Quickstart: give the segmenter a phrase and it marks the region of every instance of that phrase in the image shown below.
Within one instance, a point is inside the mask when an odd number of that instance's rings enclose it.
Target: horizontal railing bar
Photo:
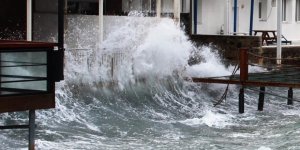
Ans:
[[[47,64],[35,64],[31,65],[8,65],[0,66],[0,67],[4,68],[13,67],[22,67],[33,66],[31,67],[38,66],[47,66]]]
[[[249,80],[242,82],[238,80],[233,80],[219,79],[201,78],[192,78],[193,83],[194,82],[209,83],[230,84],[237,84],[247,86],[264,86],[281,87],[287,87],[300,88],[300,84],[294,83],[275,82],[271,82],[253,81],[249,81]]]
[[[0,94],[0,97],[4,96],[4,97],[8,95],[14,95],[18,96],[16,95],[32,94],[38,94],[36,93],[41,94],[45,94],[49,92],[50,91],[42,90],[34,90],[24,89],[8,88],[0,88],[0,91],[12,92],[14,93],[8,94]]]
[[[29,48],[24,49],[18,48],[1,48],[0,46],[0,54],[3,53],[28,53],[28,52],[32,53],[39,52],[43,52],[47,53],[54,50],[52,49],[54,48],[33,48],[27,49]]]
[[[5,77],[18,78],[32,79],[45,80],[49,79],[46,77],[41,77],[27,76],[11,75],[0,75],[0,77]]]
[[[0,130],[11,129],[28,129],[29,127],[29,125],[8,125],[6,126],[0,126]]]
[[[33,79],[31,80],[24,80],[10,81],[1,81],[0,83],[13,83],[22,82],[26,82],[39,81],[45,81],[48,79]]]
[[[17,63],[30,64],[46,64],[44,63],[38,63],[28,62],[14,61],[8,61],[2,60],[1,62],[13,63]]]

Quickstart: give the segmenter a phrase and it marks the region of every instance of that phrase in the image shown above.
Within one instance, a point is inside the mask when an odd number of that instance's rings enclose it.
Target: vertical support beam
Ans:
[[[230,0],[226,0],[226,4],[225,17],[225,21],[224,26],[225,24],[224,31],[225,35],[229,35],[230,33],[230,9],[231,11],[230,7],[231,9]]]
[[[103,40],[104,34],[103,36],[104,32],[104,25],[103,27],[104,23],[103,21],[104,21],[103,13],[104,7],[103,3],[104,5],[104,0],[99,0],[99,42],[101,43]]]
[[[189,13],[189,24],[190,22],[189,26],[190,24],[190,29],[189,34],[192,35],[193,33],[193,0],[188,0],[190,1],[189,5],[190,3],[189,8],[190,8]]]
[[[293,105],[293,89],[291,88],[289,88],[288,93],[288,98],[287,105]]]
[[[114,56],[112,56],[111,61],[111,78],[114,79]]]
[[[161,0],[157,0],[156,3],[156,14],[157,18],[161,18],[161,8],[162,10],[161,4]]]
[[[32,41],[32,0],[27,0],[27,5],[26,9],[27,7],[26,12],[27,10],[26,15],[26,40],[28,41]]]
[[[65,0],[57,0],[58,2],[58,40],[59,50],[63,50],[64,48],[64,21],[65,5]]]
[[[63,80],[64,78],[64,69],[62,64],[64,64],[64,33],[65,19],[64,21],[65,13],[65,0],[57,0],[58,6],[58,51],[56,51],[54,55],[57,66],[56,66],[55,70],[57,74],[57,75],[54,80],[57,81]]]
[[[238,3],[237,0],[234,0],[234,24],[232,25],[234,25],[233,29],[234,35],[236,35],[237,29],[237,12],[238,14],[237,10],[238,6],[237,7]]]
[[[244,88],[243,86],[240,90],[239,95],[239,113],[244,113]]]
[[[250,22],[249,35],[252,36],[253,28],[253,23],[254,9],[254,0],[251,0],[251,4],[250,15]]]
[[[282,0],[277,0],[277,60],[278,58],[277,63],[279,65],[281,64],[281,60],[280,60],[282,57],[282,47],[281,43],[282,31]]]
[[[173,0],[174,8],[173,7],[174,13],[173,11],[174,15],[174,19],[176,23],[180,23],[180,15],[181,5],[180,0]]]
[[[35,148],[35,110],[29,110],[29,145],[28,149],[30,150],[34,150]]]
[[[247,80],[248,80],[248,56],[247,49],[245,48],[241,48],[240,51],[239,61],[240,71],[240,80],[242,84]]]
[[[244,97],[244,82],[248,80],[248,56],[247,49],[245,48],[241,48],[240,51],[240,55],[239,59],[240,63],[239,62],[240,70],[240,80],[242,87],[240,90],[239,97],[239,113],[244,113],[244,100],[245,102]]]
[[[197,21],[198,17],[198,0],[194,0],[193,7],[194,5],[193,10],[195,11],[193,11],[194,25],[194,34],[197,34],[197,25],[198,19]]]
[[[265,87],[260,87],[259,97],[258,104],[258,111],[263,111],[264,105],[265,91]]]

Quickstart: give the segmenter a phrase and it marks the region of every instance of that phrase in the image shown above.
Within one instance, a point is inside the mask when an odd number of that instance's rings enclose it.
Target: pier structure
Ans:
[[[61,0],[54,1],[28,0],[25,2],[19,4],[19,1],[10,1],[5,1],[3,9],[8,12],[10,8],[7,8],[6,5],[18,5],[22,10],[26,7],[25,15],[26,13],[25,20],[26,28],[22,29],[21,37],[14,35],[11,36],[10,30],[1,32],[0,39],[0,116],[4,113],[19,112],[28,112],[28,123],[20,124],[14,124],[6,123],[0,124],[0,130],[17,129],[28,129],[28,150],[35,150],[35,132],[36,126],[35,122],[36,114],[36,110],[55,108],[55,82],[58,82],[64,79],[64,70],[63,66],[64,62],[64,27],[65,1]],[[5,27],[9,29],[11,25],[7,20],[2,20]],[[14,18],[13,14],[7,12],[6,17]],[[21,10],[16,12],[19,15],[23,13]],[[51,1],[51,5],[44,7],[44,5],[50,4]],[[18,16],[24,19],[24,16]],[[17,29],[11,29],[14,31]]]
[[[55,82],[61,80],[59,72],[63,67],[59,55],[59,50],[55,50],[57,45],[56,43],[33,42],[23,41],[0,40],[0,113],[10,112],[29,111],[29,120],[27,125],[1,125],[0,130],[9,129],[29,129],[29,135],[28,137],[29,145],[28,149],[33,150],[34,148],[35,120],[35,110],[44,109],[55,108]]]
[[[300,58],[293,58],[279,59],[283,63],[280,65],[276,65],[277,58],[273,58],[265,57],[255,53],[251,52],[249,48],[240,48],[238,58],[237,65],[233,72],[233,74],[229,76],[211,77],[206,77],[208,78],[203,77],[199,78],[200,77],[192,77],[192,81],[196,83],[205,83],[230,84],[240,85],[239,98],[239,113],[244,113],[244,109],[245,97],[244,95],[246,87],[253,90],[259,92],[258,106],[258,110],[262,111],[264,107],[264,98],[265,94],[271,94],[266,92],[266,87],[282,87],[288,89],[288,94],[286,98],[287,100],[287,105],[293,105],[293,88],[300,88],[300,73],[299,71],[300,67],[299,63],[289,64],[283,64],[286,62],[291,61],[295,62],[296,61],[300,61]],[[264,68],[267,71],[255,73],[249,73],[249,67],[250,65]],[[254,58],[259,59],[264,59],[264,62],[268,60],[274,64],[262,65],[257,63],[253,63],[250,61],[250,57],[253,61]],[[252,89],[252,87],[259,87],[259,90]],[[239,69],[240,73],[236,74]]]

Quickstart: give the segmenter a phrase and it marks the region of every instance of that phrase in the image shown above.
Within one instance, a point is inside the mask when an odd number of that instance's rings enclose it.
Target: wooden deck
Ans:
[[[215,77],[203,78],[193,77],[192,80],[194,82],[213,83],[226,84],[237,84],[247,86],[255,86],[259,87],[262,86],[279,87],[283,87],[300,88],[300,68],[299,71],[295,70],[287,70],[283,68],[281,70],[277,70],[265,72],[251,73],[248,74],[248,79],[244,81],[240,81],[240,75],[238,74],[231,76]]]
[[[215,77],[192,77],[192,81],[196,83],[205,83],[230,84],[235,84],[241,86],[239,93],[239,112],[244,114],[244,103],[245,99],[244,94],[244,88],[249,87],[260,87],[259,96],[258,106],[258,110],[262,111],[263,107],[265,91],[265,87],[284,87],[288,88],[287,104],[292,106],[293,102],[293,88],[300,88],[300,68],[299,63],[295,63],[295,65],[288,65],[280,64],[282,65],[264,66],[260,66],[265,68],[265,69],[270,71],[259,72],[255,73],[249,73],[248,69],[249,65],[255,65],[250,62],[248,58],[251,53],[246,49],[240,49],[239,53],[239,57],[238,64],[233,72],[233,74],[229,76]],[[240,70],[240,74],[235,74],[236,70]],[[300,61],[300,58],[294,58],[295,61]],[[225,96],[221,96],[226,99],[226,93],[224,93]],[[276,60],[276,58],[269,58],[273,60]],[[259,56],[258,59],[263,58]],[[292,57],[288,59],[293,59]],[[253,56],[257,57],[256,55]]]
[[[234,74],[230,76],[214,77],[201,77],[203,78],[196,77],[192,77],[193,82],[213,83],[228,84],[239,84],[245,86],[259,86],[257,87],[264,86],[283,87],[296,88],[300,88],[300,66],[298,65],[278,65],[268,66],[264,69],[268,69],[268,71],[253,73],[249,73],[248,68],[251,64],[248,59],[249,58],[249,54],[247,50],[248,49],[242,49],[240,50],[239,59],[238,63],[239,61],[240,74]]]

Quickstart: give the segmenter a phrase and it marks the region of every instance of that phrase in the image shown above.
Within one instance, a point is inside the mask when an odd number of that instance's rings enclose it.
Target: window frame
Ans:
[[[295,15],[295,20],[296,22],[300,22],[300,0],[296,0],[296,8],[295,12],[296,10]]]
[[[287,22],[287,0],[282,0],[282,20],[283,22]]]

